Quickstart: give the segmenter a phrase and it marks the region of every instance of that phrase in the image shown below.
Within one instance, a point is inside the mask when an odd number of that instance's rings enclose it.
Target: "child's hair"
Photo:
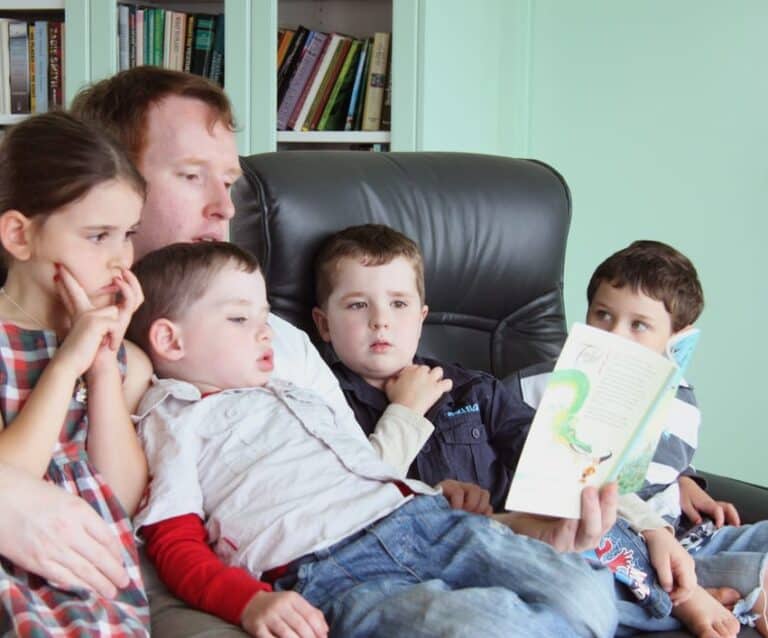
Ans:
[[[217,121],[222,123],[231,130],[235,131],[235,123],[230,102],[227,96],[218,84],[200,76],[151,66],[140,66],[116,74],[81,90],[74,98],[70,111],[85,120],[94,122],[111,133],[122,142],[132,160],[137,164],[146,145],[147,124],[146,120],[148,111],[153,105],[170,96],[184,97],[200,100],[211,109],[211,129]]]
[[[639,240],[610,256],[598,266],[591,278],[587,290],[588,303],[591,304],[600,284],[605,282],[614,287],[621,288],[628,285],[635,292],[640,291],[652,298],[663,303],[671,318],[673,331],[677,331],[696,321],[702,312],[704,304],[703,293],[696,269],[687,257],[672,247],[661,242],[649,240]]]
[[[231,264],[248,273],[260,271],[259,261],[255,256],[230,242],[175,243],[148,253],[131,267],[143,290],[144,301],[132,317],[126,336],[149,354],[148,332],[153,322],[160,318],[178,320],[195,300],[203,295],[210,282],[222,269]]]
[[[413,267],[416,279],[416,285],[421,302],[424,303],[425,297],[424,271],[422,254],[417,244],[400,232],[386,225],[374,224],[365,224],[349,227],[332,235],[324,241],[315,259],[315,268],[316,298],[318,306],[324,307],[333,289],[335,270],[340,260],[346,258],[360,259],[365,266],[376,266],[388,264],[397,257],[403,257],[409,260]]]
[[[28,217],[47,215],[83,197],[95,186],[116,179],[123,180],[144,198],[146,189],[145,181],[130,161],[119,143],[102,130],[63,112],[53,112],[30,117],[9,129],[0,145],[0,214],[8,210],[18,210]]]

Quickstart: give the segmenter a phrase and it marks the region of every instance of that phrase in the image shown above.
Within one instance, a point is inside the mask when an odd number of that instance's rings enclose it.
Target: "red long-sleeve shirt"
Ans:
[[[256,579],[246,569],[226,566],[208,545],[207,534],[203,522],[197,515],[187,514],[142,527],[141,533],[146,541],[147,554],[155,565],[161,579],[174,594],[192,606],[220,617],[239,626],[244,608],[256,593],[273,591],[270,584]]]

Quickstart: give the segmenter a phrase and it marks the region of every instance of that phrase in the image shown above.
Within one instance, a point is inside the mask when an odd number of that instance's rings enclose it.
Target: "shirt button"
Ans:
[[[226,408],[224,413],[226,418],[231,419],[235,418],[238,416],[239,412],[236,407],[228,407],[230,408]]]
[[[481,434],[479,428],[475,427],[471,429],[471,436],[475,439],[479,439]]]

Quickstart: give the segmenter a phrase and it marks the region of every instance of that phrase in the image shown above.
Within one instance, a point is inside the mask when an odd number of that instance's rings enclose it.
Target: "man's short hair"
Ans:
[[[588,303],[591,303],[601,283],[606,283],[617,288],[628,286],[635,292],[639,291],[654,299],[663,303],[671,318],[673,331],[677,331],[695,322],[702,312],[704,305],[703,291],[695,267],[687,257],[672,247],[661,242],[649,240],[639,240],[610,256],[598,266],[591,278],[587,290]]]
[[[132,270],[138,279],[144,294],[144,301],[133,315],[126,336],[150,354],[148,335],[150,327],[157,319],[164,318],[172,321],[181,319],[186,311],[195,300],[202,296],[213,278],[225,267],[232,264],[249,274],[260,270],[258,259],[250,253],[229,242],[201,242],[197,243],[175,243],[148,253],[133,265]]]
[[[367,224],[349,227],[330,236],[323,244],[315,259],[316,298],[318,306],[324,307],[333,290],[336,271],[339,261],[344,258],[357,258],[366,266],[376,266],[388,264],[397,257],[403,257],[410,261],[414,269],[417,290],[422,304],[425,299],[424,271],[422,254],[416,243],[403,234],[388,226],[377,224]]]
[[[122,143],[132,161],[137,164],[146,145],[147,114],[151,107],[167,97],[175,96],[196,99],[208,105],[211,111],[211,127],[219,121],[231,130],[236,129],[230,101],[220,86],[214,82],[197,75],[147,65],[126,70],[91,85],[78,92],[71,105],[70,112],[84,120],[92,121],[108,131]]]

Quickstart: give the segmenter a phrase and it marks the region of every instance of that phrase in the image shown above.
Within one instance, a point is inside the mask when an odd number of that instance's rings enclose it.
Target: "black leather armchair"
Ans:
[[[556,356],[566,334],[562,290],[564,257],[571,212],[570,190],[562,177],[549,166],[534,161],[458,153],[370,153],[335,151],[306,151],[255,155],[241,160],[244,176],[235,186],[233,195],[237,212],[232,228],[232,240],[260,256],[267,280],[273,311],[314,335],[310,312],[313,302],[312,260],[320,242],[331,232],[351,225],[371,222],[391,225],[418,241],[424,254],[427,296],[430,312],[423,331],[421,354],[483,370],[502,378],[518,369]],[[739,505],[747,520],[768,519],[768,490],[712,475],[712,492],[719,498],[728,498]],[[746,629],[741,635],[758,635]],[[684,632],[666,636],[687,636]]]

